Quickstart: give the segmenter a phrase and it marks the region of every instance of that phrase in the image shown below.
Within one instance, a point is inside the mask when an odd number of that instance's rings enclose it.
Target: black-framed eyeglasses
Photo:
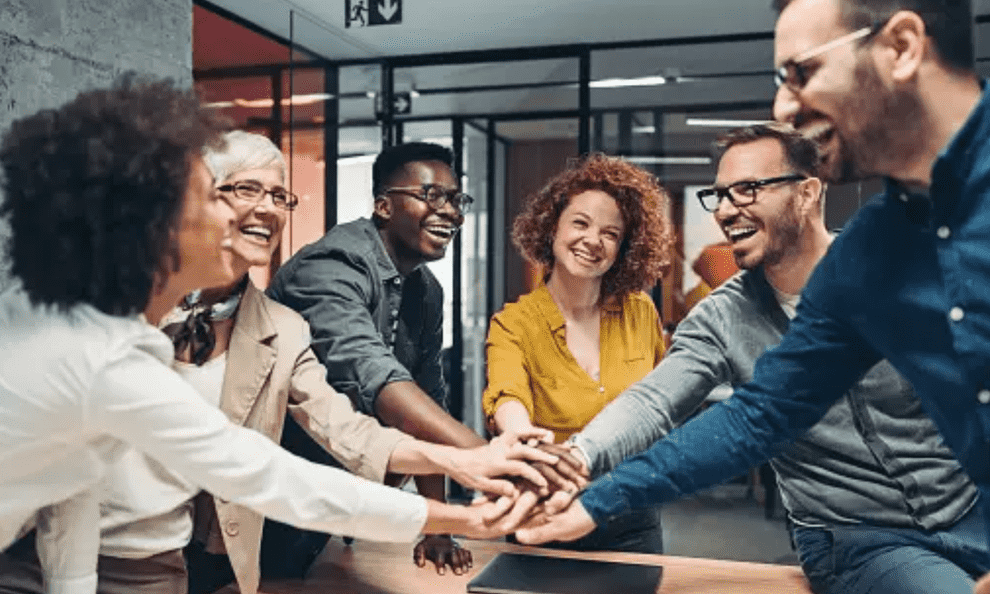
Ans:
[[[808,178],[804,175],[797,173],[755,180],[745,180],[736,182],[723,187],[714,186],[700,190],[696,194],[703,208],[709,212],[715,212],[723,199],[728,199],[734,206],[739,207],[750,205],[755,201],[759,190],[769,185],[780,183],[800,181]]]
[[[887,21],[885,20],[868,27],[864,27],[834,39],[819,46],[805,51],[787,60],[775,70],[774,79],[776,87],[787,86],[792,92],[797,92],[804,88],[813,73],[808,67],[808,61],[817,56],[848,43],[867,38],[877,33],[883,28]]]
[[[254,204],[260,203],[266,195],[271,195],[273,202],[276,206],[286,210],[292,210],[298,205],[299,197],[279,185],[267,190],[262,184],[251,181],[240,181],[220,186],[216,190],[232,193],[234,197],[246,202]]]
[[[432,209],[437,210],[449,203],[453,208],[462,214],[469,212],[474,200],[471,196],[457,190],[447,189],[439,185],[425,184],[418,187],[394,187],[383,190],[382,194],[396,192],[414,197],[428,204]]]

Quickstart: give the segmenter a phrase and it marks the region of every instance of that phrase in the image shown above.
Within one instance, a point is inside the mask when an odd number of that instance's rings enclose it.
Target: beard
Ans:
[[[751,269],[759,266],[772,267],[782,262],[795,250],[799,248],[799,241],[803,227],[797,208],[796,194],[791,194],[777,216],[772,219],[764,219],[763,224],[768,240],[759,261],[749,261],[737,259],[737,265],[742,269]]]
[[[911,90],[887,90],[873,64],[865,59],[859,59],[853,74],[859,88],[850,95],[837,112],[845,115],[845,120],[836,122],[837,148],[835,154],[826,155],[826,178],[835,183],[854,182],[881,175],[896,176],[897,168],[910,160],[921,150],[925,134],[923,125],[924,113],[920,100]]]

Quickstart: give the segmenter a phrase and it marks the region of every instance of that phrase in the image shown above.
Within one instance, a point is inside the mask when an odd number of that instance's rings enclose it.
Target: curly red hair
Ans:
[[[666,273],[671,264],[670,255],[672,232],[668,215],[668,196],[653,175],[623,159],[596,153],[570,163],[568,168],[553,178],[539,191],[528,198],[521,213],[514,220],[512,235],[513,242],[525,258],[543,267],[548,277],[554,263],[553,242],[559,217],[573,196],[589,190],[601,190],[616,200],[623,218],[625,230],[616,261],[603,277],[601,290],[602,302],[613,297],[621,299],[630,293],[651,286]]]

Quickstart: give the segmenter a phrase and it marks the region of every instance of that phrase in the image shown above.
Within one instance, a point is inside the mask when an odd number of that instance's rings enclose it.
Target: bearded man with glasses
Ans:
[[[612,471],[608,480],[591,484],[581,497],[582,509],[595,520],[634,507],[654,505],[716,483],[766,459],[821,418],[838,398],[883,358],[890,362],[911,384],[948,445],[983,495],[973,510],[985,516],[990,493],[990,283],[990,103],[975,72],[972,9],[967,0],[781,0],[775,38],[775,62],[785,67],[773,114],[824,145],[828,181],[849,181],[877,175],[888,178],[887,192],[862,207],[830,247],[803,290],[797,314],[778,347],[767,352],[755,365],[753,381],[738,388],[733,396]],[[955,540],[947,544],[986,558],[986,553]],[[983,524],[973,537],[985,548],[987,527]],[[521,542],[539,535],[540,527],[519,534]],[[853,33],[883,22],[872,35]],[[984,569],[976,564],[967,570],[974,574]],[[938,592],[938,582],[925,585]],[[914,515],[922,509],[905,507]]]

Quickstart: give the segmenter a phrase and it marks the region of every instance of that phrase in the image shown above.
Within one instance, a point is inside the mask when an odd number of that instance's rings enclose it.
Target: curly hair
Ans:
[[[127,73],[108,89],[86,91],[59,108],[47,109],[14,122],[0,144],[0,185],[5,195],[0,214],[7,217],[12,231],[7,244],[12,274],[19,279],[31,302],[65,309],[85,302],[110,315],[128,315],[141,311],[149,301],[156,279],[178,269],[179,259],[177,232],[193,159],[207,146],[219,143],[225,120],[203,107],[194,92],[177,88],[172,80],[157,80]]]
[[[603,302],[611,297],[622,299],[628,294],[653,284],[669,270],[672,232],[667,213],[668,197],[652,174],[620,158],[592,153],[583,159],[572,161],[567,169],[553,178],[539,191],[528,198],[521,212],[514,221],[512,235],[513,242],[525,258],[543,267],[547,279],[554,265],[553,242],[559,218],[573,196],[589,190],[600,190],[615,199],[622,214],[625,230],[616,261],[603,277],[601,292]]]

